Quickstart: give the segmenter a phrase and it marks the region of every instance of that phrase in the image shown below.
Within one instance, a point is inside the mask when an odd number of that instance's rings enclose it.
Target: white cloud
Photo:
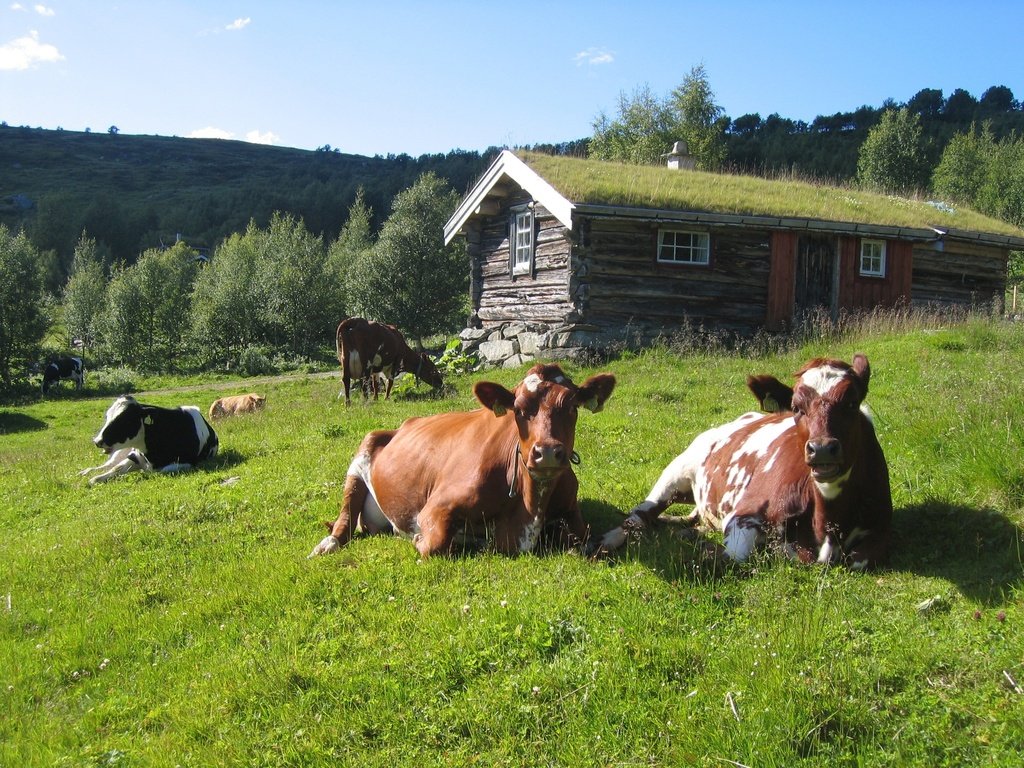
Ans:
[[[240,30],[247,26],[251,23],[251,18],[247,17],[243,18],[239,18],[235,20],[230,24],[225,27],[225,29],[231,31],[235,31]]]
[[[186,138],[201,138],[224,139],[232,139],[235,135],[228,131],[210,126],[204,128],[198,129],[191,132]]]
[[[253,130],[246,133],[245,140],[251,143],[272,145],[277,143],[280,139],[279,136],[270,131],[261,133],[259,130]]]
[[[574,60],[578,66],[586,65],[593,66],[608,64],[613,63],[615,59],[613,53],[599,48],[592,47],[576,54]]]
[[[200,129],[194,130],[185,137],[188,138],[213,139],[233,140],[237,138],[233,132],[212,126],[208,126]],[[245,134],[243,140],[251,143],[271,145],[278,143],[281,137],[271,131],[263,132],[256,130],[251,130]]]
[[[10,6],[10,10],[18,12],[22,12],[28,10],[24,6],[19,3],[15,2]]]
[[[55,15],[55,11],[51,8],[45,6],[41,4],[37,4],[32,7],[40,15],[48,17],[51,17]]]
[[[0,71],[22,71],[36,66],[41,63],[51,63],[65,59],[54,45],[40,43],[38,32],[32,31],[27,35],[0,46]]]

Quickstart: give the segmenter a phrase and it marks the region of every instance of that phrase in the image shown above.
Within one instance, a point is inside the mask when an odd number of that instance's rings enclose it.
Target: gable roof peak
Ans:
[[[506,193],[501,187],[501,181],[508,179],[530,194],[533,199],[554,215],[563,226],[572,230],[572,212],[575,206],[510,150],[504,149],[497,157],[465,197],[444,227],[444,241],[446,245],[456,236],[462,232],[465,225],[473,216],[481,214],[486,208],[486,200],[503,198]]]

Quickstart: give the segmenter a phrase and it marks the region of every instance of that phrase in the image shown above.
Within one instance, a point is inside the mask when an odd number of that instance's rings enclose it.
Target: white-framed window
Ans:
[[[708,265],[710,254],[710,235],[706,232],[683,230],[663,229],[659,230],[658,243],[657,261],[665,263],[700,265]]]
[[[886,242],[882,240],[875,240],[863,239],[861,242],[859,275],[873,277],[884,277],[886,268]]]
[[[511,227],[510,247],[511,251],[510,260],[513,275],[528,274],[532,272],[534,252],[534,215],[532,210],[525,209],[514,212]]]

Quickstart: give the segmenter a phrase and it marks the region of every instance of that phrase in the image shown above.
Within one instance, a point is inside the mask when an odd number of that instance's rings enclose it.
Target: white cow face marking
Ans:
[[[523,383],[524,387],[531,393],[536,392],[543,380],[543,379],[539,374],[533,373],[524,378]]]
[[[813,390],[820,396],[827,394],[840,382],[849,376],[848,371],[827,364],[804,371],[799,383]]]

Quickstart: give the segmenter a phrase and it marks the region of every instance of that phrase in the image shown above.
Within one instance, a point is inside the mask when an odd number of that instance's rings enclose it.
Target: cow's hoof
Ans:
[[[329,554],[334,552],[341,547],[340,541],[332,535],[328,535],[317,545],[313,549],[307,557],[309,559],[317,556]]]

